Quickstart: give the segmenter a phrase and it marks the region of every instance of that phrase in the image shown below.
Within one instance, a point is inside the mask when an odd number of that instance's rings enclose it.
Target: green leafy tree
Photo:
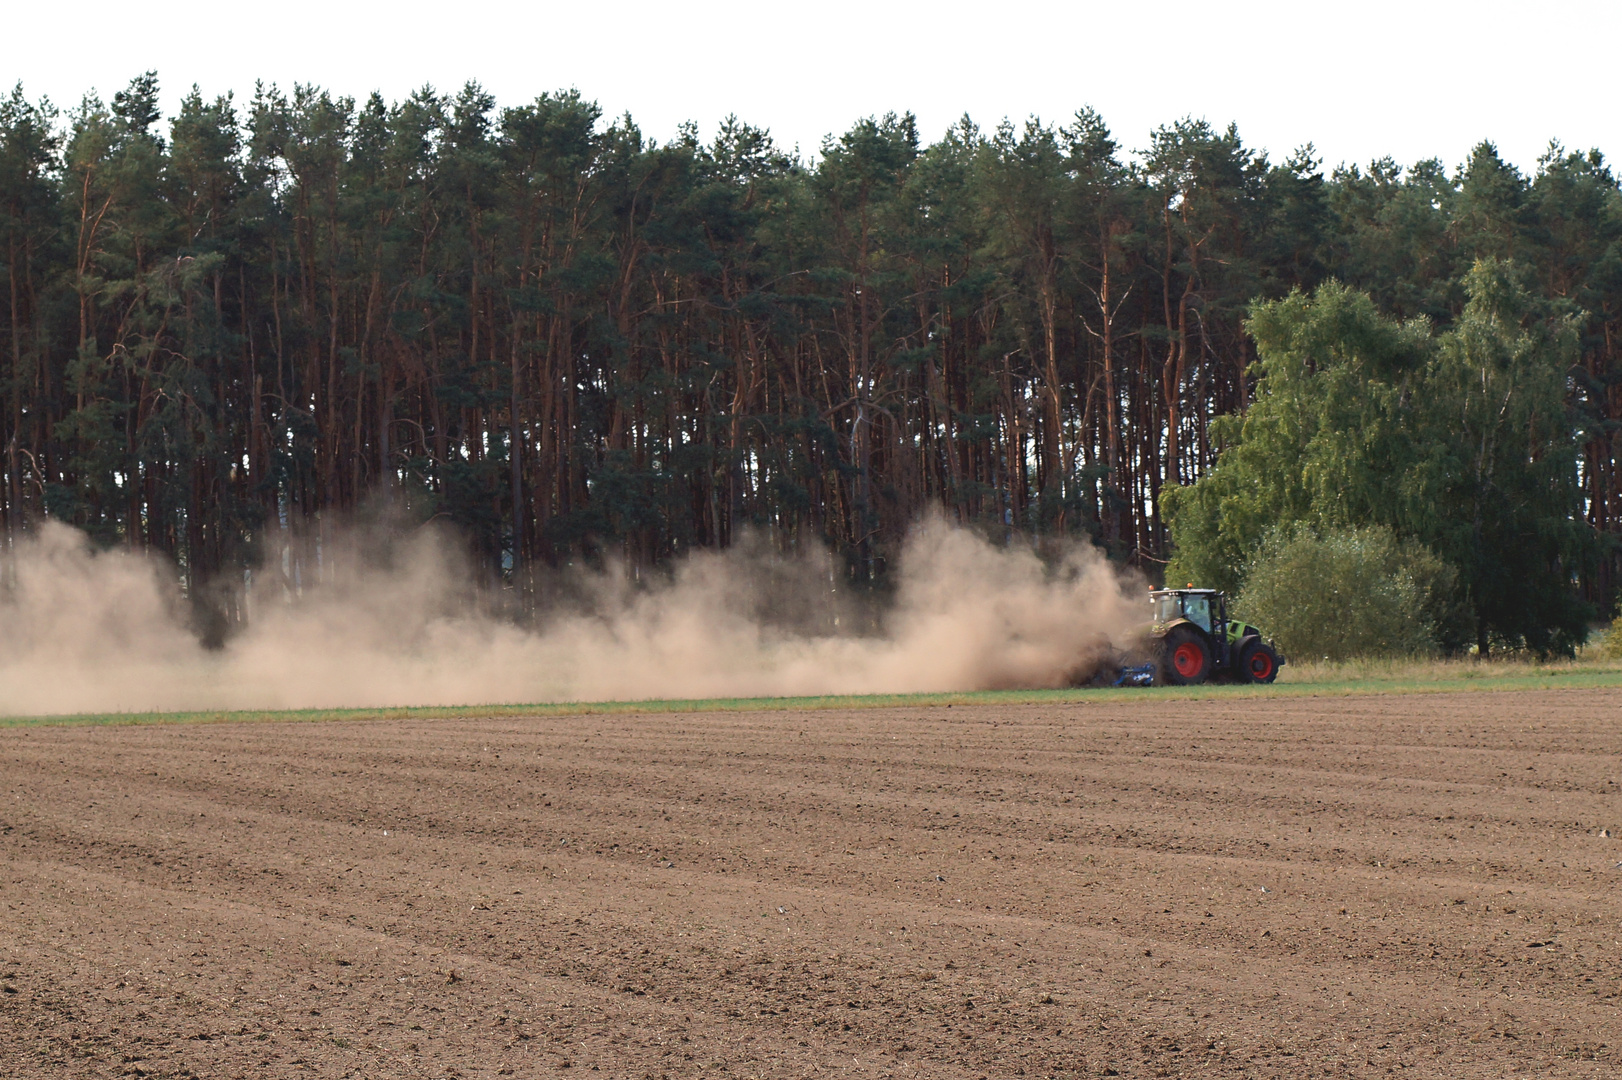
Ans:
[[[1315,527],[1395,520],[1401,513],[1401,488],[1393,483],[1413,461],[1415,435],[1407,416],[1432,345],[1428,326],[1421,322],[1400,324],[1380,314],[1368,296],[1332,281],[1309,295],[1301,292],[1257,305],[1248,324],[1259,351],[1257,395],[1244,416],[1218,418],[1213,433],[1221,450],[1216,468],[1191,486],[1167,488],[1162,501],[1177,548],[1166,573],[1168,582],[1194,581],[1236,592],[1248,559],[1272,528],[1298,523]]]
[[[1236,616],[1264,627],[1291,659],[1339,661],[1357,657],[1423,655],[1470,638],[1469,611],[1456,601],[1457,572],[1415,539],[1400,540],[1388,526],[1366,526],[1316,531],[1300,527],[1271,530],[1245,567],[1243,588],[1233,603]]]
[[[1422,320],[1401,324],[1380,315],[1368,297],[1337,284],[1256,305],[1249,325],[1261,354],[1258,396],[1245,416],[1218,425],[1226,444],[1215,470],[1190,487],[1169,489],[1163,497],[1178,551],[1167,573],[1233,589],[1242,584],[1249,556],[1271,529],[1301,524],[1313,529],[1378,524],[1425,544],[1458,571],[1482,653],[1496,645],[1568,652],[1583,639],[1587,608],[1575,597],[1574,576],[1594,550],[1594,539],[1581,514],[1575,456],[1583,435],[1565,407],[1564,383],[1574,355],[1574,320],[1533,303],[1510,264],[1483,260],[1467,276],[1468,305],[1455,328],[1436,337]]]
[[[1595,537],[1583,517],[1576,456],[1586,433],[1566,405],[1566,380],[1577,359],[1578,318],[1533,299],[1514,265],[1489,260],[1476,263],[1464,282],[1470,300],[1453,330],[1441,337],[1413,411],[1425,437],[1409,475],[1404,530],[1422,538],[1459,569],[1475,611],[1479,646],[1484,654],[1493,644],[1569,653],[1585,639],[1591,610],[1574,588],[1578,572],[1596,552]]]

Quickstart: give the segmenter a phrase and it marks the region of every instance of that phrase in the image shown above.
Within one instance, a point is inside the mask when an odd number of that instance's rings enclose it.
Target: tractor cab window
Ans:
[[[1181,599],[1176,596],[1162,596],[1153,600],[1154,606],[1154,621],[1158,623],[1167,623],[1182,617]]]
[[[1189,619],[1208,633],[1212,632],[1212,621],[1210,597],[1203,595],[1191,595],[1185,597],[1183,601],[1184,615]]]

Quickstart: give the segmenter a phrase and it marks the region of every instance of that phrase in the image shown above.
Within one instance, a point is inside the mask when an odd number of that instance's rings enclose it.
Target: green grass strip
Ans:
[[[1622,664],[1582,662],[1554,664],[1443,662],[1317,666],[1282,673],[1283,681],[1270,686],[1212,685],[1193,687],[1073,689],[621,701],[480,705],[263,710],[96,713],[0,717],[0,728],[58,725],[123,725],[165,723],[323,722],[688,713],[712,712],[942,707],[952,705],[1073,705],[1200,700],[1206,701],[1460,692],[1622,688]]]

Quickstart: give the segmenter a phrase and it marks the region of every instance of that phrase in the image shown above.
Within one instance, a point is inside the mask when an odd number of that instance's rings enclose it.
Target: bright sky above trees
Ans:
[[[808,152],[864,115],[911,109],[930,141],[965,111],[984,127],[1032,113],[1061,123],[1082,104],[1098,109],[1126,147],[1144,147],[1149,129],[1187,115],[1238,125],[1245,141],[1279,159],[1311,139],[1329,166],[1390,155],[1405,164],[1430,155],[1454,165],[1482,138],[1495,140],[1504,157],[1529,171],[1551,137],[1571,147],[1622,155],[1622,122],[1614,100],[1612,50],[1622,25],[1622,5],[1591,0],[1449,3],[1432,0],[1369,0],[1356,4],[1307,4],[1277,0],[1169,1],[1158,4],[847,0],[772,5],[740,0],[688,3],[627,0],[613,5],[502,0],[471,4],[294,0],[275,6],[172,0],[156,8],[106,0],[84,0],[73,7],[73,33],[64,33],[62,10],[46,4],[19,5],[7,14],[9,45],[0,78],[71,107],[89,85],[108,98],[144,69],[159,71],[169,115],[187,86],[249,97],[255,80],[315,83],[360,98],[376,88],[393,101],[426,82],[448,91],[476,78],[505,105],[573,85],[612,115],[629,111],[648,135],[665,142],[686,119],[708,134],[727,113],[771,130],[781,145]]]

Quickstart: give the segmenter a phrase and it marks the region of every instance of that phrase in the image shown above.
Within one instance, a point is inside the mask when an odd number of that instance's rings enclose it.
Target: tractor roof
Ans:
[[[1198,588],[1183,588],[1181,589],[1166,589],[1150,590],[1151,597],[1157,597],[1173,595],[1217,595],[1221,590]]]

